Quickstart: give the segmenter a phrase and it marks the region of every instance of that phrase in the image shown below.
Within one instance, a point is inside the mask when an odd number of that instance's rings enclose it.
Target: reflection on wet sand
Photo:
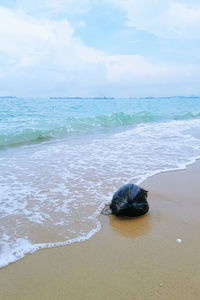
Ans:
[[[148,214],[143,216],[135,218],[122,217],[110,216],[109,217],[110,224],[113,231],[120,235],[125,237],[132,238],[147,234],[149,232],[151,225],[151,218],[150,214]]]

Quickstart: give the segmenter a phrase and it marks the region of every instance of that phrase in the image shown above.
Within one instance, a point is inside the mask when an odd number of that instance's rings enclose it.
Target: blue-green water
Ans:
[[[66,136],[72,134],[81,134],[119,128],[123,130],[127,126],[132,126],[143,123],[162,122],[173,120],[188,120],[200,118],[200,98],[185,98],[178,97],[174,98],[138,99],[27,99],[21,98],[8,99],[0,98],[0,147],[7,146],[11,146],[23,144],[31,142],[41,142],[50,138]]]
[[[194,98],[174,97],[176,98],[116,99],[50,99],[0,98],[0,180],[1,184],[0,199],[0,266],[2,267],[22,257],[27,253],[33,252],[41,248],[57,246],[85,240],[89,238],[101,228],[98,219],[99,212],[106,201],[110,200],[115,190],[123,184],[129,182],[140,183],[149,176],[167,170],[180,169],[200,157],[200,98]]]

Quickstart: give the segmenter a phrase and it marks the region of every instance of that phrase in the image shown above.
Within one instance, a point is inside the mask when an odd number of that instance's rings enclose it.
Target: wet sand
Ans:
[[[141,185],[149,191],[150,214],[136,219],[119,219],[115,217],[101,216],[102,230],[88,241],[57,248],[40,250],[36,253],[28,255],[23,259],[0,270],[0,299],[21,299],[43,299],[96,300],[100,299],[109,300],[128,299],[167,300],[200,300],[200,294],[200,195],[200,175],[200,160],[185,170],[164,173],[151,177]],[[181,243],[177,242],[177,238],[183,241]]]

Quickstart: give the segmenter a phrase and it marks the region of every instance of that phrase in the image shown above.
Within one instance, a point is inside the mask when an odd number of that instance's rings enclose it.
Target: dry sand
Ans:
[[[150,211],[148,215],[135,219],[119,219],[115,217],[101,216],[102,230],[88,241],[51,249],[45,249],[33,254],[28,255],[23,259],[0,270],[0,299],[4,300],[11,299],[31,299],[38,300],[43,299],[96,300],[101,299],[116,300],[120,299],[127,300],[132,299],[165,300],[200,300],[200,219],[199,215],[200,209],[200,161],[184,170],[165,173],[154,176],[145,181],[142,186],[150,191],[149,195]],[[181,238],[182,242],[178,244],[177,240]]]

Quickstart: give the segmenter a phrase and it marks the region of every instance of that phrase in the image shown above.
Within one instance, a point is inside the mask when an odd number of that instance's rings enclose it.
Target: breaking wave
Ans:
[[[33,127],[26,128],[22,127],[17,130],[13,131],[8,131],[0,135],[0,147],[6,147],[15,146],[32,143],[38,143],[57,137],[65,136],[73,133],[78,134],[90,132],[98,130],[102,130],[122,127],[125,126],[133,126],[138,124],[147,123],[166,121],[173,120],[178,120],[195,119],[200,118],[200,113],[194,113],[190,112],[186,114],[178,115],[170,115],[163,117],[162,114],[147,112],[143,112],[128,114],[122,112],[105,115],[99,115],[91,117],[69,117],[64,119],[60,121],[61,125],[56,124],[51,124],[47,126],[40,125],[41,128]]]

